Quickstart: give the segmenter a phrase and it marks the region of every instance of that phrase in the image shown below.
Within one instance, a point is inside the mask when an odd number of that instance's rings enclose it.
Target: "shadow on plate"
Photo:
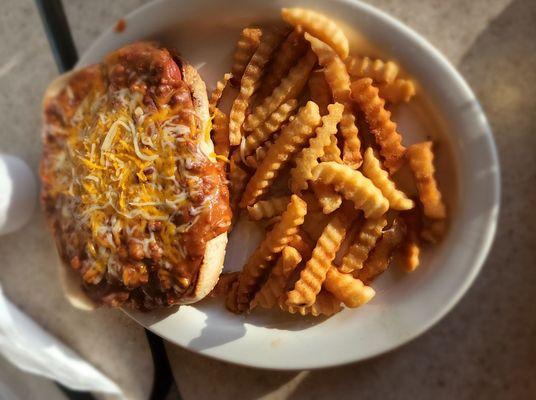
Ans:
[[[193,339],[188,343],[188,347],[194,348],[198,350],[202,350],[214,347],[234,341],[244,336],[247,330],[247,325],[256,326],[268,329],[283,331],[297,331],[306,329],[326,321],[327,317],[317,317],[296,315],[288,314],[276,309],[272,310],[256,309],[249,314],[241,315],[237,315],[226,310],[220,299],[207,299],[195,305],[196,309],[204,314],[205,320],[205,324],[199,336]]]

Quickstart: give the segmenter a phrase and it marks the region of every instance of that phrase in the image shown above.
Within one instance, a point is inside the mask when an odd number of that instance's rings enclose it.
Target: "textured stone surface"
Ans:
[[[146,399],[150,393],[153,377],[153,366],[144,330],[121,312],[112,310],[99,310],[91,314],[74,309],[65,299],[59,284],[56,266],[46,261],[54,258],[55,248],[46,230],[43,217],[37,206],[32,222],[20,231],[0,238],[1,271],[0,281],[7,296],[46,329],[56,336],[117,382],[132,399]],[[40,139],[40,111],[42,95],[49,82],[58,74],[33,0],[3,0],[0,16],[0,91],[0,152],[15,154],[24,158],[36,173],[41,150]],[[29,385],[23,398],[53,398],[40,394],[40,385]],[[83,15],[78,15],[77,20],[88,22]],[[9,372],[0,366],[0,376]],[[73,26],[75,33],[79,21],[75,20]],[[79,37],[87,37],[89,33],[81,32]],[[104,2],[98,8],[104,11]],[[121,6],[128,8],[126,0]],[[96,16],[92,19],[98,22],[100,17]],[[36,380],[29,377],[29,383]]]
[[[12,400],[36,398],[37,393],[43,399],[53,399],[64,400],[66,398],[58,387],[45,378],[30,375],[21,371],[13,366],[6,360],[0,357],[0,393],[3,399]]]
[[[398,18],[425,36],[457,66],[481,100],[493,128],[500,154],[503,178],[503,202],[497,238],[485,267],[473,286],[457,307],[432,330],[400,349],[368,361],[332,369],[291,373],[264,371],[235,366],[208,359],[168,344],[168,350],[180,391],[185,399],[208,398],[231,399],[237,398],[306,399],[314,398],[407,399],[532,399],[536,392],[536,314],[534,307],[536,296],[535,242],[536,164],[536,83],[536,2],[532,0],[431,0],[427,1],[369,0],[374,5]],[[42,219],[38,213],[36,224],[15,235],[0,239],[0,252],[3,256],[1,280],[11,298],[44,325],[111,375],[133,385],[137,394],[147,393],[151,368],[141,331],[119,313],[101,311],[90,318],[69,308],[58,291],[53,268],[37,262],[30,243],[37,243],[41,256],[51,249],[51,244],[42,227]],[[31,1],[4,0],[3,12],[0,16],[0,90],[5,95],[0,97],[0,150],[21,155],[35,168],[40,147],[35,135],[39,125],[39,101],[46,84],[55,74],[55,68]],[[93,0],[66,0],[66,10],[72,25],[75,41],[81,53],[109,25],[144,1],[140,0]],[[125,356],[115,352],[109,353],[96,337],[106,329],[106,344],[121,345]],[[91,331],[90,339],[79,335]]]

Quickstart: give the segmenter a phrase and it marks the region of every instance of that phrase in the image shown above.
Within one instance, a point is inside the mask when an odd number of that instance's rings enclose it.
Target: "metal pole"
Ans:
[[[72,69],[78,59],[78,55],[73,40],[67,19],[65,15],[61,0],[35,0],[43,23],[46,31],[47,37],[60,72],[64,72]]]

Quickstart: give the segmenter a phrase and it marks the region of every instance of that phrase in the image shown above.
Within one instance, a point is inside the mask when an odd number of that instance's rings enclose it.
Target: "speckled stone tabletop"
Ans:
[[[462,73],[476,93],[488,115],[499,150],[502,170],[502,206],[497,237],[487,262],[476,282],[455,309],[427,333],[400,349],[368,361],[325,370],[290,372],[263,371],[234,366],[202,357],[170,344],[166,346],[180,393],[186,399],[286,398],[435,399],[536,399],[536,206],[536,0],[405,0],[368,0],[374,5],[398,18],[423,35],[445,54]],[[53,251],[52,243],[45,231],[41,213],[36,210],[34,222],[19,232],[0,239],[0,280],[8,296],[41,324],[118,382],[131,399],[147,399],[152,382],[152,362],[143,330],[119,311],[100,310],[90,315],[73,309],[63,298],[53,268],[44,262],[46,255]],[[0,151],[19,155],[36,170],[39,157],[40,100],[45,87],[57,72],[33,2],[29,0],[1,0],[0,29]],[[64,0],[78,50],[82,53],[102,31],[144,0]],[[62,394],[48,381],[20,373],[0,359],[0,377],[15,383],[14,388],[20,398],[62,398]]]

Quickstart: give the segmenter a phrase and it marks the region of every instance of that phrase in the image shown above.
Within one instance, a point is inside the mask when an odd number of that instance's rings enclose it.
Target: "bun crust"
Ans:
[[[227,233],[223,233],[207,242],[203,262],[199,270],[195,289],[192,294],[181,299],[179,304],[189,304],[197,302],[206,296],[214,287],[218,281],[223,266],[227,242]],[[182,68],[183,78],[190,88],[196,112],[203,124],[206,124],[210,117],[208,105],[209,104],[206,87],[197,70],[187,62],[182,61]],[[207,142],[205,142],[210,149],[210,153],[213,152],[213,144],[209,137]],[[201,126],[202,132],[205,132],[205,126]]]

